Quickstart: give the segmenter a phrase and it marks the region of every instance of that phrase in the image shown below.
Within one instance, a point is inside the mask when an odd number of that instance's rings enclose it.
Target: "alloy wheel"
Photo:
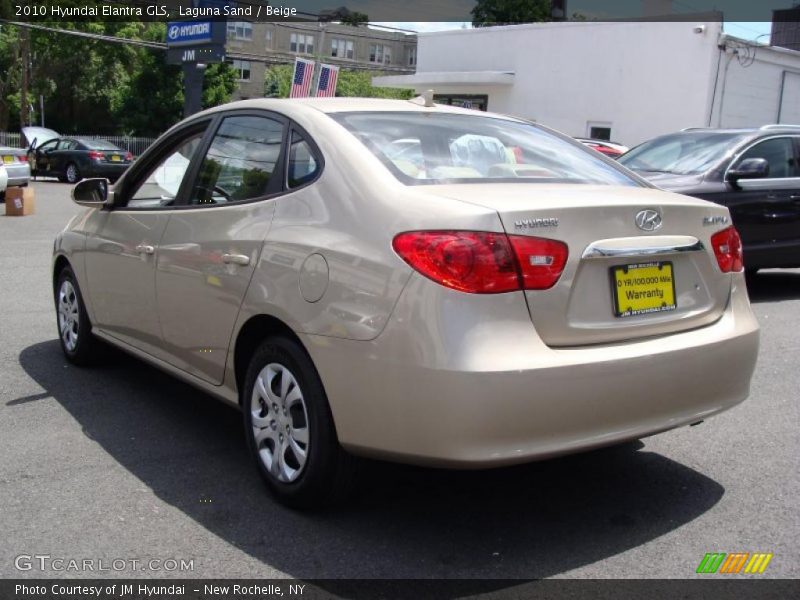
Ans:
[[[297,480],[306,465],[309,449],[309,426],[306,406],[302,391],[297,380],[290,370],[280,363],[269,363],[261,370],[256,379],[251,399],[251,420],[255,443],[259,458],[269,474],[280,482],[289,483]]]
[[[65,347],[70,352],[74,352],[77,347],[80,315],[79,308],[79,302],[75,288],[69,280],[64,280],[60,287],[58,297],[58,322],[60,334]]]

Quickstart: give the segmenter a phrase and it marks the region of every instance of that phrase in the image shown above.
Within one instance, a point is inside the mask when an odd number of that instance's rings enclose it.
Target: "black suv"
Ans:
[[[757,129],[690,129],[652,139],[634,148],[620,158],[619,162],[661,188],[711,201],[728,207],[735,225],[743,240],[745,267],[750,273],[762,268],[780,267],[800,267],[800,126],[767,125]]]

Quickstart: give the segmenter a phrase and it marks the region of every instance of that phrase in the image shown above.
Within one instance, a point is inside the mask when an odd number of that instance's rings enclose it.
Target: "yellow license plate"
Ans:
[[[672,262],[650,262],[612,267],[611,272],[615,317],[627,317],[675,310],[677,307]]]
[[[3,155],[3,163],[9,164],[14,162],[14,156]]]
[[[114,162],[119,162],[121,161],[121,157],[118,155],[112,155],[111,157],[111,161]]]

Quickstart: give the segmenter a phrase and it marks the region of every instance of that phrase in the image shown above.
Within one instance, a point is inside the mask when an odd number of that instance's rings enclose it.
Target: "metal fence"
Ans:
[[[10,147],[15,148],[21,148],[20,133],[4,132],[0,131],[0,146]]]
[[[142,154],[155,140],[155,138],[143,137],[115,136],[88,134],[72,134],[64,137],[77,138],[81,138],[97,140],[101,139],[109,141],[123,149],[137,156]],[[4,146],[16,148],[21,148],[21,133],[7,132],[0,131],[0,146]]]

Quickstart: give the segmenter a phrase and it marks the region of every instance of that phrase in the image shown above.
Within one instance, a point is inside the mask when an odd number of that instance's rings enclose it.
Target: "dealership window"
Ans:
[[[411,66],[415,66],[417,62],[417,48],[415,47],[410,47],[408,53],[408,65]]]
[[[281,150],[283,135],[283,124],[270,118],[253,116],[235,116],[224,119],[211,144],[201,165],[190,200],[192,205],[212,205],[258,198],[268,194],[280,187],[280,180],[270,185]]]
[[[228,22],[227,27],[227,34],[229,39],[242,40],[252,40],[252,23],[243,21],[241,22]]]
[[[268,27],[266,30],[265,35],[265,44],[266,48],[271,48],[272,46],[273,32],[272,28]]]
[[[391,64],[391,47],[387,45],[377,44],[370,44],[369,62],[383,64]]]
[[[587,122],[588,138],[610,141],[611,139],[611,130],[612,124],[607,122]]]
[[[312,54],[314,51],[314,36],[302,34],[292,33],[290,37],[290,51],[302,54]]]
[[[231,60],[227,61],[233,68],[237,75],[237,79],[240,81],[250,81],[251,67],[250,61],[234,59]]]
[[[347,40],[336,38],[331,40],[331,56],[340,58],[353,59],[354,57],[354,42],[351,40]]]

